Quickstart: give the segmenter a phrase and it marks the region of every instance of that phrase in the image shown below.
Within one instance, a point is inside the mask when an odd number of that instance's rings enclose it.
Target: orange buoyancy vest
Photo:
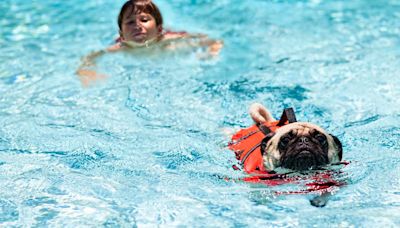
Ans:
[[[245,129],[242,129],[232,136],[231,142],[228,144],[229,149],[234,151],[238,160],[240,161],[245,172],[253,175],[241,178],[243,181],[251,183],[259,183],[271,186],[275,186],[290,183],[294,183],[304,179],[300,176],[291,176],[291,173],[278,174],[270,170],[266,170],[264,166],[263,157],[261,147],[263,140],[268,140],[271,138],[267,134],[274,133],[278,128],[291,123],[296,122],[296,118],[294,114],[293,109],[289,108],[290,109],[285,109],[280,120],[261,124],[257,124]],[[345,185],[347,182],[335,180],[335,177],[343,172],[339,170],[339,171],[322,170],[308,177],[311,182],[306,183],[306,189],[303,189],[294,191],[276,192],[276,194],[304,194],[318,192],[322,193],[327,192],[331,192],[341,186]],[[337,165],[348,165],[350,162],[343,161],[336,164]]]
[[[244,170],[248,173],[263,173],[267,172],[264,166],[263,158],[261,148],[261,144],[263,140],[267,134],[275,132],[279,128],[287,124],[291,123],[296,122],[296,118],[294,112],[292,108],[288,108],[283,111],[282,118],[278,121],[268,122],[260,124],[256,124],[250,127],[245,129],[241,129],[240,131],[233,135],[231,141],[228,145],[229,149],[234,151],[237,159],[241,162]]]

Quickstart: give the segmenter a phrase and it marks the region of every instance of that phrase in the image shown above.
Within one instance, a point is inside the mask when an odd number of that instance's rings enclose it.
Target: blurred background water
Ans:
[[[116,19],[123,1],[99,0],[83,1],[1,0],[0,8],[0,226],[30,227],[57,226],[153,227],[158,226],[219,227],[293,226],[310,227],[396,227],[400,225],[400,117],[399,113],[400,79],[400,2],[393,0],[382,1],[282,0],[217,0],[155,0],[162,11],[167,29],[207,34],[211,37],[224,40],[225,45],[219,57],[205,60],[197,58],[196,51],[185,53],[165,53],[149,56],[115,54],[106,56],[98,62],[99,70],[108,75],[108,79],[88,88],[83,88],[75,72],[83,56],[111,45],[118,33]],[[353,162],[343,169],[348,184],[335,193],[324,209],[312,207],[309,202],[311,195],[274,195],[275,188],[227,181],[218,177],[240,178],[246,175],[230,168],[237,161],[226,147],[228,140],[221,129],[249,126],[251,121],[247,114],[248,105],[255,101],[262,102],[278,117],[284,107],[294,107],[299,120],[317,123],[338,136],[344,144],[344,159]]]

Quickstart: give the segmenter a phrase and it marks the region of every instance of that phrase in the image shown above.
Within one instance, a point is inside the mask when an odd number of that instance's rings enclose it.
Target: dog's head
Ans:
[[[332,163],[339,162],[342,158],[342,146],[338,138],[325,132],[325,130],[320,127],[310,123],[302,122],[296,122],[284,126],[278,129],[275,133],[271,133],[262,141],[261,148],[265,167],[269,170],[273,170],[278,167],[288,168],[294,170],[306,170],[315,168]]]

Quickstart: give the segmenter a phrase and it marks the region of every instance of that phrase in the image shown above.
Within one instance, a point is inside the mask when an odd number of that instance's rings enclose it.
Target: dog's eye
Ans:
[[[320,144],[325,145],[327,143],[327,139],[325,135],[319,133],[315,135],[314,138],[317,139]]]
[[[287,136],[283,137],[282,137],[279,142],[278,147],[281,149],[285,149],[290,141],[290,138]]]

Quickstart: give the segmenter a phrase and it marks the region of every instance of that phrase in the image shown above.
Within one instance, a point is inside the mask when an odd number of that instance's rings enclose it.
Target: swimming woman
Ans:
[[[188,41],[181,43],[181,46],[188,47],[206,47],[209,55],[213,56],[218,54],[223,45],[223,41],[208,39],[206,35],[198,34],[194,35],[184,32],[171,32],[163,30],[163,18],[157,6],[150,0],[128,0],[122,7],[118,16],[119,36],[115,44],[109,47],[105,50],[94,52],[83,59],[83,62],[77,71],[83,85],[86,86],[91,82],[105,77],[104,75],[98,74],[95,70],[91,69],[95,64],[96,58],[108,52],[113,52],[127,50],[132,50],[141,48],[145,48],[156,45],[165,49],[176,49],[180,47],[175,41],[181,40]]]

